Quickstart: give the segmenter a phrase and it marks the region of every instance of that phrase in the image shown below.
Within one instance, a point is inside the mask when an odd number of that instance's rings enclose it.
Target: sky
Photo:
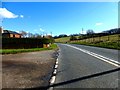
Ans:
[[[18,32],[23,30],[24,31],[29,32],[35,34],[35,33],[42,34],[51,34],[51,32],[53,36],[62,34],[66,34],[68,35],[72,34],[87,33],[85,32],[89,29],[91,29],[96,33],[111,29],[119,27],[118,26],[118,3],[116,2],[3,2],[2,5],[2,7],[0,7],[0,19],[2,22],[1,26],[2,25],[4,29],[10,30]],[[83,27],[83,31],[82,33],[82,29]]]

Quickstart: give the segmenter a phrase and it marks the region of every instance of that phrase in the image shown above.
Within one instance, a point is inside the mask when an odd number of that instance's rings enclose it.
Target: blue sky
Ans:
[[[116,2],[33,2],[3,2],[2,6],[2,10],[1,9],[0,12],[2,11],[1,17],[2,15],[3,20],[3,24],[1,25],[5,28],[3,29],[7,29],[15,31],[19,31],[23,30],[27,32],[43,34],[44,33],[50,34],[51,31],[55,37],[56,34],[57,35],[61,34],[65,34],[69,35],[71,34],[82,33],[82,27],[84,31],[84,34],[88,29],[92,29],[96,32],[100,32],[106,30],[119,27],[118,26],[118,3]],[[8,13],[3,13],[3,12],[7,12]]]

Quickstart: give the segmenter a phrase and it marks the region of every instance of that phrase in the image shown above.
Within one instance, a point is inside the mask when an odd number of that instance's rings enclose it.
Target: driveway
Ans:
[[[53,50],[48,50],[50,51],[43,51],[24,53],[16,54],[2,55],[2,88],[29,88],[36,87],[45,86],[49,84],[49,81],[53,71],[53,69],[55,62],[55,53],[57,53]]]

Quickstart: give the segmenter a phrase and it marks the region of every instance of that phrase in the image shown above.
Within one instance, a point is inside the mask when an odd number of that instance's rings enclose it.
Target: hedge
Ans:
[[[46,38],[39,38],[41,39],[35,38],[2,38],[2,48],[5,49],[17,49],[30,48],[42,48],[44,43],[45,44],[51,43],[51,40]]]

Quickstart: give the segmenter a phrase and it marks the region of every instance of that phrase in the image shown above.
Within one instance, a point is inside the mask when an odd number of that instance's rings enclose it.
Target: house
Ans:
[[[0,28],[0,34],[4,33],[3,32],[3,28],[1,26]]]
[[[51,39],[53,37],[50,35],[46,35],[45,38]]]
[[[21,38],[22,35],[14,31],[7,30],[3,30],[2,35],[2,37],[9,38]]]

